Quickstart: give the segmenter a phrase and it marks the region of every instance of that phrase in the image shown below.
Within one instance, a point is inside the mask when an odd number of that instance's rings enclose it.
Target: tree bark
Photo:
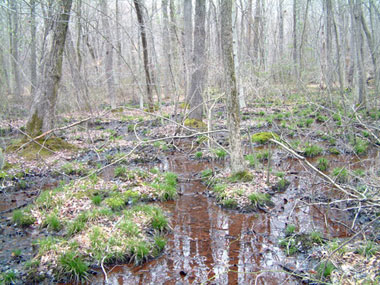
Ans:
[[[192,63],[193,41],[193,34],[192,11],[192,0],[184,0],[183,13],[184,20],[183,39],[183,44],[185,56],[184,58],[185,74],[185,93],[187,97],[190,89],[190,81],[192,70]]]
[[[111,108],[116,108],[115,87],[113,71],[113,46],[112,42],[111,31],[108,18],[108,9],[106,0],[101,0],[102,16],[102,23],[105,34],[105,42],[106,49],[105,62],[105,74],[106,78],[108,95],[110,99]]]
[[[33,98],[35,92],[35,88],[37,84],[37,64],[36,59],[37,55],[36,50],[36,20],[35,9],[36,5],[35,0],[30,0],[30,24],[31,44],[30,65],[30,71],[31,91],[30,91]]]
[[[205,0],[197,0],[196,3],[195,12],[194,43],[193,64],[194,68],[192,73],[191,82],[190,88],[188,96],[188,101],[190,108],[189,118],[201,121],[203,114],[203,99],[204,79],[206,71],[206,67],[205,44],[206,35],[205,34],[205,23],[206,9]]]
[[[137,18],[139,23],[140,31],[141,42],[143,50],[143,58],[145,74],[146,83],[146,87],[148,102],[148,107],[149,111],[153,111],[154,110],[154,106],[152,90],[152,85],[151,74],[149,66],[149,62],[148,47],[147,40],[145,23],[143,15],[142,6],[141,0],[134,0],[134,2]]]
[[[367,95],[364,65],[364,51],[363,40],[362,25],[360,16],[360,12],[362,4],[361,0],[350,0],[352,23],[353,30],[355,42],[355,48],[356,54],[355,52],[356,72],[356,88],[357,92],[358,104],[362,108],[367,108]]]
[[[234,60],[233,51],[233,41],[232,18],[232,1],[228,0],[221,0],[221,21],[223,24],[221,32],[222,42],[223,61],[224,67],[226,92],[227,96],[227,117],[229,132],[231,163],[231,169],[233,173],[244,171],[245,167],[242,151],[240,129],[240,110],[239,106],[237,85],[236,81]]]
[[[62,72],[63,55],[66,37],[70,16],[70,12],[72,4],[72,0],[59,0],[57,3],[57,14],[54,18],[53,32],[51,44],[48,50],[47,58],[46,59],[36,92],[32,105],[29,119],[26,127],[26,131],[30,136],[34,137],[49,130],[53,129],[55,120],[55,112],[59,83],[61,78]]]
[[[10,40],[11,58],[14,80],[14,89],[13,91],[16,103],[21,101],[21,85],[20,76],[19,63],[20,65],[19,58],[19,46],[18,41],[19,33],[18,31],[19,25],[17,1],[12,0],[8,2],[10,2],[10,10],[11,8],[10,17]]]
[[[297,9],[297,0],[293,0],[293,62],[294,74],[297,81],[298,81],[299,77],[298,54],[297,37],[297,14],[298,16]]]

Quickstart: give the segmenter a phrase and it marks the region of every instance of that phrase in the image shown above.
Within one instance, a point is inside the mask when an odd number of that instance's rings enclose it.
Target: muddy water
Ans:
[[[207,163],[190,160],[185,157],[168,157],[168,160],[160,168],[178,173],[180,178],[180,196],[176,201],[162,203],[161,206],[169,212],[173,230],[168,236],[168,243],[162,256],[139,267],[124,265],[109,268],[107,273],[108,281],[112,284],[196,284],[209,282],[213,284],[299,284],[300,281],[283,272],[283,264],[288,268],[296,268],[301,271],[310,269],[310,263],[307,256],[287,257],[278,246],[278,239],[283,236],[284,230],[287,224],[295,224],[300,232],[307,232],[317,230],[336,237],[347,237],[347,230],[329,219],[324,210],[316,207],[303,205],[298,198],[310,182],[310,178],[294,175],[290,177],[291,185],[285,193],[276,194],[272,199],[276,206],[266,213],[262,212],[244,214],[222,209],[215,204],[215,200],[204,196],[205,186],[195,179],[195,175],[204,169],[217,167],[211,163]],[[95,282],[104,283],[104,277],[101,273]]]

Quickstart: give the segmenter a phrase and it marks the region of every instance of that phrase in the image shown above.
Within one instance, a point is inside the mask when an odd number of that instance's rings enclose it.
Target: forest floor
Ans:
[[[228,133],[226,129],[226,111],[222,102],[215,104],[211,129],[193,129],[176,122],[181,116],[172,116],[175,107],[168,104],[152,115],[128,105],[103,112],[99,117],[74,125],[91,115],[83,113],[60,115],[61,129],[34,143],[22,137],[23,120],[1,121],[0,126],[6,146],[6,164],[0,172],[0,269],[2,283],[21,283],[44,280],[65,282],[86,279],[93,283],[106,281],[121,284],[176,282],[221,284],[228,283],[250,284],[256,281],[295,283],[377,284],[380,280],[380,152],[380,111],[360,112],[346,112],[322,103],[306,103],[307,99],[295,94],[292,98],[251,102],[242,112],[241,130],[248,172],[231,175],[228,165]]]

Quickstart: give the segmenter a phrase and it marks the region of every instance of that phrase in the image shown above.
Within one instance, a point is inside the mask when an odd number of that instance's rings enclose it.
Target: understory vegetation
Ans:
[[[4,153],[4,161],[0,176],[2,192],[21,193],[42,185],[38,177],[54,179],[54,186],[49,185],[31,195],[24,205],[10,203],[15,210],[8,212],[7,220],[13,228],[27,232],[33,229],[41,233],[33,242],[33,250],[27,253],[25,248],[13,248],[8,263],[19,268],[16,272],[10,267],[4,267],[1,277],[4,283],[21,282],[39,282],[43,280],[66,281],[91,280],[93,269],[120,263],[142,264],[154,258],[165,256],[165,247],[171,231],[170,216],[162,203],[180,198],[182,194],[177,184],[199,179],[208,188],[204,194],[227,213],[243,213],[247,215],[276,215],[289,205],[296,210],[319,208],[329,228],[319,224],[307,229],[293,219],[291,211],[279,235],[274,237],[272,243],[280,249],[284,257],[303,258],[309,255],[308,274],[293,272],[304,279],[336,283],[345,278],[374,282],[380,277],[375,269],[379,255],[378,184],[380,175],[378,157],[379,140],[375,126],[380,122],[380,110],[331,113],[322,101],[318,104],[305,104],[300,94],[292,99],[258,101],[243,110],[242,133],[246,171],[233,173],[226,165],[230,158],[228,137],[222,132],[204,134],[204,129],[188,128],[177,134],[179,125],[169,120],[173,105],[161,106],[159,119],[155,114],[142,117],[139,110],[127,105],[88,125],[87,129],[78,126],[56,134],[55,141],[64,142],[61,148],[41,154],[46,138],[35,145],[16,135],[17,129],[5,129],[9,137]],[[189,179],[168,170],[175,153],[183,153],[188,160],[206,167],[196,172],[185,173]],[[334,234],[331,219],[339,211],[338,220],[359,235],[350,240],[353,235],[348,233],[342,238]],[[226,119],[223,104],[217,103],[213,115],[213,129],[222,129]],[[69,124],[79,118],[66,115],[62,119],[62,125]],[[174,135],[187,137],[181,140],[169,139]],[[359,116],[361,123],[351,124]],[[306,219],[316,223],[311,215]]]

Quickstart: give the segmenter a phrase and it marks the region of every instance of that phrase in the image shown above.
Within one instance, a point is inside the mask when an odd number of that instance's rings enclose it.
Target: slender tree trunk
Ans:
[[[260,31],[261,13],[261,2],[260,0],[256,0],[256,4],[254,20],[253,27],[254,31],[253,50],[253,56],[252,60],[253,60],[255,66],[257,66],[259,62],[259,54],[260,38],[260,34],[259,36]]]
[[[303,55],[305,39],[307,26],[308,20],[308,13],[310,4],[310,0],[307,0],[306,6],[303,26],[302,30],[301,39],[299,50],[299,62],[300,70],[299,68],[300,78],[302,78],[302,74],[301,74],[304,68],[303,63],[304,62]]]
[[[362,3],[361,0],[350,0],[351,11],[352,23],[353,30],[355,37],[355,60],[357,68],[356,79],[357,77],[356,84],[357,96],[358,100],[358,104],[363,108],[367,108],[366,82],[365,78],[364,61],[364,54],[363,39],[362,26],[360,16],[360,12]]]
[[[190,105],[190,109],[189,118],[201,121],[203,114],[203,94],[205,75],[206,71],[205,40],[205,23],[206,9],[205,0],[197,0],[196,2],[195,13],[194,42],[193,65],[194,67],[192,72],[191,83],[189,93],[187,98]]]
[[[232,19],[232,1],[228,0],[221,0],[221,21],[223,24],[221,34],[222,40],[223,62],[224,66],[225,80],[227,99],[227,114],[230,144],[231,160],[231,169],[233,173],[244,171],[245,167],[242,151],[240,129],[240,112],[237,86],[235,72],[235,68],[233,52],[233,42]]]
[[[192,63],[193,41],[193,34],[192,11],[192,0],[184,0],[183,13],[184,21],[183,38],[183,42],[185,57],[185,84],[184,83],[185,88],[185,92],[186,96],[190,93],[190,80],[192,72]]]
[[[375,94],[379,94],[379,84],[378,71],[379,69],[378,64],[378,60],[376,48],[376,45],[373,39],[374,35],[372,34],[371,33],[368,27],[363,14],[362,8],[360,5],[359,15],[360,13],[360,19],[362,26],[364,32],[366,36],[368,48],[369,48],[371,58],[374,70],[374,78]]]
[[[101,0],[102,16],[102,23],[105,34],[105,44],[106,48],[105,63],[105,73],[107,85],[108,95],[110,99],[111,108],[115,108],[116,106],[115,85],[113,71],[113,46],[112,42],[111,31],[108,18],[108,9],[107,5],[108,5],[106,0]]]
[[[297,37],[297,19],[298,11],[297,13],[298,7],[297,0],[293,0],[293,62],[294,74],[297,81],[298,81],[299,77],[298,54]]]
[[[140,31],[141,42],[143,51],[143,58],[145,74],[146,83],[146,87],[148,102],[148,108],[151,112],[152,111],[154,110],[154,106],[152,90],[152,85],[151,74],[149,66],[149,62],[148,47],[147,40],[145,23],[143,15],[142,6],[141,0],[134,0],[134,2],[137,18],[139,23]]]
[[[36,5],[35,0],[30,0],[30,20],[31,48],[30,60],[31,84],[31,91],[30,91],[33,98],[35,92],[35,88],[37,84],[37,64],[36,59],[37,55],[36,50],[36,18],[35,11]]]
[[[11,0],[10,3],[11,12],[10,13],[10,24],[11,22],[10,28],[11,58],[14,80],[14,91],[15,101],[20,102],[21,98],[21,85],[20,76],[19,63],[20,65],[19,58],[19,47],[18,40],[19,34],[18,30],[19,26],[18,12],[17,1]]]
[[[70,12],[72,4],[72,0],[59,0],[57,4],[57,15],[54,19],[53,32],[51,44],[48,50],[46,61],[43,68],[43,73],[41,74],[37,90],[32,104],[30,116],[27,123],[26,130],[28,134],[34,137],[53,128],[55,120],[55,111],[59,84],[62,72],[63,55],[66,37],[70,16]]]

